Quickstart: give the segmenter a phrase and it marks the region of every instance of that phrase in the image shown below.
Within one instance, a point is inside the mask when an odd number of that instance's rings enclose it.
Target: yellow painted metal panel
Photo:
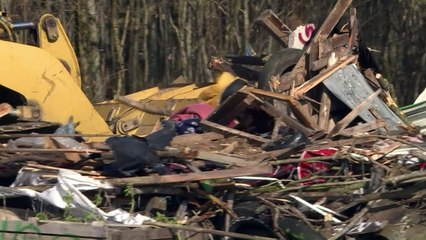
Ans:
[[[59,60],[42,49],[26,45],[4,41],[0,41],[0,52],[2,56],[2,64],[0,64],[0,74],[1,72],[0,84],[24,95],[28,100],[39,104],[42,112],[42,120],[62,123],[66,123],[69,117],[73,116],[75,121],[81,122],[77,130],[83,133],[111,133],[110,129],[81,90],[69,73]]]
[[[69,68],[69,71],[75,82],[81,88],[81,84],[80,71],[78,61],[73,48],[61,23],[59,19],[50,14],[45,14],[39,19],[38,24],[38,43],[39,47],[43,49],[60,60],[64,64]],[[46,30],[47,29],[46,25],[51,25],[53,21],[58,34],[54,33],[57,38],[55,41],[49,41]],[[47,23],[50,22],[50,24]]]

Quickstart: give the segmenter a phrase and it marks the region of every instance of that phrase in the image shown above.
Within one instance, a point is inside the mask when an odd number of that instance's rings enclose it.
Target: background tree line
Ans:
[[[292,29],[303,23],[314,22],[319,26],[334,4],[336,0],[289,0],[285,1],[273,0],[90,0],[0,0],[2,10],[6,10],[13,20],[35,20],[44,13],[50,13],[60,18],[70,38],[79,59],[83,83],[83,89],[92,101],[98,101],[110,98],[115,94],[125,94],[156,85],[166,85],[180,75],[184,75],[189,81],[198,82],[212,81],[211,72],[206,68],[209,57],[227,54],[245,54],[250,47],[258,54],[272,53],[281,47],[267,32],[255,24],[256,17],[265,9],[271,9]],[[352,6],[356,7],[360,30],[360,37],[369,47],[378,51],[374,54],[382,69],[383,74],[394,83],[401,105],[410,104],[425,87],[426,66],[425,37],[426,0],[354,0]]]

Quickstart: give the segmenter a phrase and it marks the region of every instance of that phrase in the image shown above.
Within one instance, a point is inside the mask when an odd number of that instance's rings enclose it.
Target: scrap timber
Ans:
[[[0,126],[0,176],[2,180],[0,208],[0,239],[205,239],[257,239],[261,240],[284,239],[288,240],[359,239],[424,239],[424,217],[426,185],[426,145],[423,135],[405,116],[396,105],[390,88],[386,87],[379,73],[360,65],[361,51],[357,41],[358,29],[355,9],[349,9],[350,20],[346,28],[332,34],[334,28],[351,4],[351,0],[338,0],[331,12],[293,64],[294,68],[272,74],[261,74],[268,62],[280,58],[271,56],[268,60],[258,57],[214,57],[209,67],[216,71],[228,72],[246,80],[245,85],[235,91],[204,117],[187,122],[170,120],[174,114],[171,108],[157,109],[156,105],[123,97],[115,99],[126,105],[126,111],[133,108],[166,118],[157,130],[145,136],[104,135],[109,139],[103,142],[91,142],[84,140],[95,135],[70,134],[54,131],[63,125],[39,122]],[[266,11],[258,19],[284,46],[288,46],[290,35],[286,26],[272,11]],[[404,111],[421,118],[416,110],[423,105],[416,105]],[[261,84],[256,82],[260,76],[272,76]],[[184,125],[193,132],[176,132]],[[125,127],[138,128],[138,122],[134,121]],[[156,125],[160,123],[159,118],[154,118]],[[163,100],[160,106],[169,106]]]

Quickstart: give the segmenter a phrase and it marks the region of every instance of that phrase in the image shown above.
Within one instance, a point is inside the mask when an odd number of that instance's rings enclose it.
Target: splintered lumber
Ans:
[[[281,43],[286,47],[288,46],[289,36],[291,32],[291,30],[276,16],[272,10],[267,10],[263,12],[262,12],[258,18],[257,21],[262,22],[264,27],[270,32],[272,33],[272,36],[276,38]]]
[[[263,161],[266,159],[271,159],[284,158],[288,157],[304,148],[304,144],[301,144],[296,146],[288,148],[270,151],[250,156],[250,160],[258,163]]]
[[[196,181],[208,180],[225,178],[229,178],[241,176],[245,176],[264,175],[272,173],[272,168],[269,166],[258,166],[254,167],[250,167],[234,169],[211,171],[184,174],[166,175],[158,176],[160,175],[148,176],[110,179],[105,182],[115,185],[120,186],[131,184],[136,186],[145,185],[165,184],[170,183],[178,183]]]
[[[310,54],[310,49],[313,44],[321,41],[327,38],[340,19],[343,15],[346,10],[352,2],[352,0],[338,0],[333,8],[321,26],[317,33],[313,38],[311,42],[298,62],[291,72],[294,76],[296,72],[300,72],[302,67],[303,69],[304,67],[306,55]]]
[[[318,43],[318,47],[316,43],[311,50],[309,63],[310,71],[312,72],[320,70],[328,65],[328,60],[331,54],[335,50],[337,50],[337,53],[339,57],[339,52],[337,49],[343,46],[348,43],[349,39],[349,35],[350,34],[346,33],[344,34],[340,34],[324,40]],[[328,47],[327,51],[323,49],[325,45],[326,46]],[[321,49],[321,52],[319,52],[319,49]]]
[[[343,136],[350,136],[361,133],[364,133],[381,128],[385,126],[386,126],[386,124],[383,119],[377,119],[377,120],[367,123],[362,123],[357,125],[353,127],[347,128],[340,131],[339,134]]]
[[[52,221],[43,221],[43,223],[34,221],[5,220],[0,220],[2,226],[0,233],[1,239],[105,239],[108,234],[108,230],[103,226],[97,226],[85,223]],[[12,233],[15,235],[10,238],[2,238],[7,233]]]
[[[296,99],[291,96],[287,96],[282,94],[263,90],[250,87],[246,87],[242,91],[265,97],[268,97],[277,100],[283,101],[289,104],[289,105],[293,112],[300,120],[302,122],[308,127],[311,128],[315,128],[316,126],[311,117],[303,110],[303,106]]]
[[[85,150],[71,149],[51,149],[33,148],[0,148],[0,152],[19,153],[23,152],[36,153],[69,153],[67,152],[74,153],[101,153],[101,151],[90,149]]]
[[[381,93],[381,89],[379,89],[371,95],[360,104],[356,107],[348,114],[341,120],[338,122],[330,133],[330,137],[336,134],[341,130],[345,128],[363,111],[371,105],[377,96]]]
[[[48,170],[59,171],[66,168],[62,168],[50,166],[39,164],[30,162],[25,165],[25,166],[33,169]],[[97,176],[101,176],[102,175],[98,172],[92,171],[87,171],[75,169],[72,169],[72,171],[85,175]]]
[[[218,230],[202,228],[198,227],[186,226],[182,225],[172,224],[157,222],[153,222],[149,221],[151,222],[144,222],[143,225],[147,225],[166,228],[171,229],[196,232],[210,234],[222,236],[226,236],[241,239],[262,240],[276,240],[276,238],[265,237],[253,235],[244,234],[231,232],[227,232]]]
[[[263,102],[261,108],[265,110],[266,111],[273,113],[273,115],[277,116],[278,120],[285,124],[287,126],[297,130],[303,133],[307,136],[312,136],[315,132],[315,130],[306,127],[298,121],[290,117],[286,114],[283,112],[277,110],[273,105],[268,102]],[[303,110],[302,113],[304,113]]]
[[[358,223],[362,220],[363,217],[367,214],[370,209],[371,204],[368,204],[367,207],[365,207],[353,217],[350,221],[342,230],[337,233],[332,237],[328,239],[330,240],[336,240],[341,238],[347,232]]]
[[[219,152],[221,153],[230,154],[234,152],[237,147],[238,147],[239,143],[238,141],[234,141],[226,147]]]
[[[319,114],[318,123],[318,129],[323,131],[327,131],[328,129],[330,117],[331,103],[330,97],[328,92],[325,88],[322,94],[320,110]]]
[[[214,131],[217,131],[224,134],[229,134],[238,136],[260,143],[265,143],[269,141],[268,139],[251,134],[241,131],[225,126],[212,122],[206,120],[202,120],[201,123],[201,124]]]
[[[355,55],[351,55],[351,56],[344,58],[339,62],[332,66],[332,67],[328,68],[311,79],[293,90],[292,96],[296,97],[300,96],[304,94],[322,82],[333,74],[337,71],[346,66],[350,63],[355,61],[358,57]]]
[[[251,162],[247,162],[246,159],[230,156],[225,155],[223,154],[206,151],[198,151],[198,153],[196,157],[198,159],[206,160],[214,162],[216,162],[224,164],[233,165],[241,167],[245,167],[251,164],[249,163]]]
[[[349,42],[349,49],[352,49],[353,46],[355,46],[358,33],[358,23],[356,15],[356,8],[351,8],[350,11],[350,30],[351,32]]]
[[[117,136],[121,136],[123,135],[115,134],[48,134],[36,133],[38,134],[32,133],[27,133],[29,134],[21,133],[11,133],[7,134],[3,133],[0,136],[0,138],[16,138],[27,137],[31,138],[44,137],[71,137],[69,138],[78,137],[108,137]]]

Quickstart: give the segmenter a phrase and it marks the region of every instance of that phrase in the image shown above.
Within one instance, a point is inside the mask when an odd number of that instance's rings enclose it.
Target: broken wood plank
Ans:
[[[94,171],[87,171],[75,169],[68,169],[56,167],[50,166],[34,163],[29,162],[23,167],[28,167],[37,169],[50,170],[58,171],[63,169],[66,170],[70,170],[84,175],[95,176],[100,176],[102,175],[98,172]]]
[[[234,152],[237,147],[239,146],[239,142],[238,141],[234,141],[231,143],[219,152],[222,153],[226,153],[230,154]]]
[[[201,172],[199,173],[177,174],[173,175],[164,175],[160,176],[156,175],[152,176],[132,177],[126,178],[118,178],[106,180],[106,182],[117,186],[122,186],[130,184],[137,186],[144,185],[151,185],[173,183],[178,183],[198,181],[207,180],[236,177],[241,176],[250,176],[270,174],[273,169],[269,166],[257,166],[255,167],[247,167],[243,168],[222,170]]]
[[[269,141],[269,139],[268,139],[251,134],[241,131],[225,126],[209,121],[205,120],[204,120],[202,120],[200,124],[208,128],[213,131],[218,131],[221,133],[225,134],[229,134],[239,136],[247,139],[253,141],[260,143],[264,143]]]
[[[389,153],[395,150],[401,146],[403,144],[399,142],[396,142],[388,146],[384,149],[382,149],[380,153],[374,154],[369,157],[371,161],[376,161],[381,158],[385,156]]]
[[[304,111],[303,110],[303,106],[300,104],[301,103],[291,96],[283,95],[285,94],[276,93],[264,90],[252,88],[253,87],[247,87],[243,89],[242,90],[242,91],[247,92],[253,93],[253,94],[274,99],[283,101],[289,104],[290,107],[293,112],[300,120],[302,122],[309,128],[315,129],[317,124],[313,122],[311,117]]]
[[[291,95],[292,96],[297,98],[298,97],[307,92],[316,86],[329,77],[334,73],[344,67],[345,67],[352,62],[353,62],[357,59],[357,55],[349,55],[351,56],[342,59],[337,63],[336,64],[320,73],[308,81],[299,86],[299,87],[295,88]]]
[[[374,142],[378,140],[379,135],[369,136],[371,135],[364,136],[361,138],[357,138],[359,137],[355,135],[356,138],[346,139],[337,140],[335,141],[329,140],[314,142],[314,143],[307,146],[305,150],[316,150],[324,148],[335,147],[349,146],[359,144],[364,144]]]
[[[319,51],[320,53],[319,47],[319,43],[313,43],[311,46],[311,51],[309,55],[309,72],[312,73],[314,71],[320,70],[317,68],[318,69],[314,69],[314,62],[315,62],[320,58]],[[302,81],[301,83],[303,83]]]
[[[277,120],[281,121],[286,124],[285,125],[289,127],[297,130],[301,132],[307,136],[310,136],[315,133],[315,130],[304,126],[304,125],[300,123],[296,120],[290,117],[286,114],[283,112],[278,111],[277,109],[272,106],[273,105],[268,102],[263,102],[263,107],[270,112],[272,112],[272,115],[277,116]]]
[[[233,165],[241,167],[245,167],[251,164],[245,159],[243,158],[234,157],[212,152],[206,151],[198,151],[198,153],[196,157],[196,159],[208,160],[209,161],[216,162],[224,164]]]
[[[147,225],[171,229],[189,231],[204,233],[216,235],[221,236],[227,236],[240,239],[262,240],[276,240],[276,238],[264,237],[253,235],[222,231],[218,230],[202,228],[198,227],[194,227],[182,225],[172,224],[157,222],[147,222],[147,221],[143,223],[143,225]]]
[[[360,104],[356,107],[348,114],[341,120],[339,121],[330,133],[329,136],[333,136],[350,124],[359,114],[371,105],[377,96],[381,93],[381,89],[379,89],[367,98]]]
[[[356,13],[356,8],[351,8],[350,11],[350,31],[349,44],[348,48],[351,49],[355,46],[357,40],[358,32],[358,23]]]
[[[172,233],[169,229],[163,228],[149,228],[147,227],[146,229],[140,228],[125,230],[124,229],[120,230],[109,229],[109,233],[110,237],[108,240],[129,240],[135,239],[156,240],[175,239],[174,233]]]
[[[121,136],[123,135],[115,134],[52,134],[32,133],[25,134],[21,133],[11,133],[5,134],[7,133],[3,133],[0,135],[0,139],[3,138],[16,138],[27,137],[31,138],[42,137],[71,137],[69,138],[78,137],[108,137],[117,136]]]
[[[77,153],[101,153],[101,151],[90,149],[85,150],[71,149],[52,149],[34,148],[0,148],[0,152],[20,153],[28,152],[31,153],[64,153],[68,152]]]
[[[253,155],[248,158],[251,161],[259,163],[267,159],[273,160],[279,158],[286,158],[302,150],[305,146],[305,144],[302,144],[288,148],[270,151]]]
[[[349,35],[348,33],[344,33],[342,34],[336,35],[330,38],[332,45],[332,46],[334,49],[340,47],[341,47],[347,44],[349,40]]]
[[[216,147],[217,145],[216,141],[224,138],[225,137],[221,134],[214,132],[205,132],[207,133],[195,134],[196,133],[178,135],[174,137],[173,138],[170,144],[171,147],[181,148],[182,147],[188,147],[191,149],[212,149]]]
[[[305,67],[305,58],[310,52],[311,45],[327,38],[346,10],[349,6],[353,0],[338,0],[321,26],[311,41],[311,42],[298,62],[291,72],[293,76],[297,72],[303,71]]]
[[[319,112],[318,127],[318,129],[324,131],[325,133],[328,129],[329,121],[330,118],[331,102],[328,90],[324,88],[321,99],[321,104]]]
[[[270,32],[272,36],[278,40],[284,47],[288,47],[289,36],[291,32],[291,31],[275,14],[272,10],[267,10],[263,12],[262,12],[256,21],[257,22],[262,22],[263,24],[262,26]]]
[[[339,132],[339,135],[351,137],[350,136],[356,135],[354,134],[364,133],[381,128],[385,126],[386,124],[383,119],[378,119],[372,122],[357,124],[356,126],[344,129]]]
[[[51,221],[46,223],[41,223],[30,221],[8,220],[0,220],[2,227],[0,231],[0,237],[4,232],[15,233],[14,239],[27,239],[26,234],[35,234],[35,237],[29,239],[40,239],[44,235],[50,235],[51,239],[87,239],[85,238],[94,239],[106,239],[106,231],[105,227],[101,226],[95,226],[91,224],[78,223],[64,222],[55,222]]]

